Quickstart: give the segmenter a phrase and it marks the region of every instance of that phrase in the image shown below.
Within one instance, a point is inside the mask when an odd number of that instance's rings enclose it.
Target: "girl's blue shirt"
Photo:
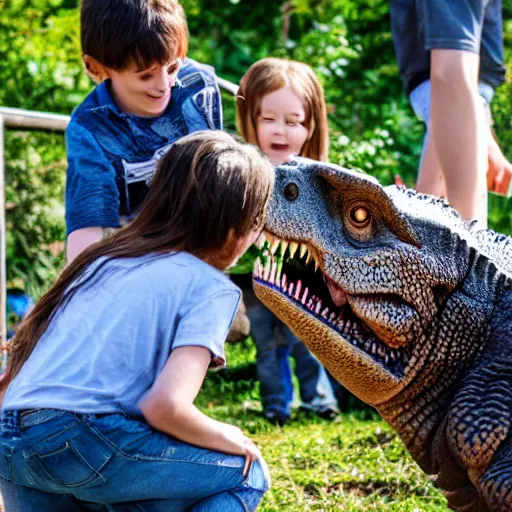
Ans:
[[[155,255],[127,259],[97,260],[84,275],[85,280],[97,266],[92,278],[85,281],[67,303],[58,309],[49,326],[20,372],[9,386],[2,406],[4,410],[43,409],[58,409],[87,414],[110,413],[123,413],[133,416],[141,416],[137,403],[150,388],[161,371],[173,349],[191,345],[205,347],[212,353],[212,366],[225,365],[224,342],[239,304],[241,292],[226,275],[189,253],[180,252],[175,254]]]

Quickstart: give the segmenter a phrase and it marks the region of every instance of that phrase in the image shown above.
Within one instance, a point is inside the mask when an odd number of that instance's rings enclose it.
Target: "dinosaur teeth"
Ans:
[[[286,274],[283,274],[281,281],[281,288],[284,290],[286,290],[287,277]]]
[[[256,246],[260,249],[262,249],[265,243],[266,239],[265,235],[262,232],[259,237],[257,241],[256,242]]]
[[[274,260],[272,260],[271,267],[270,275],[269,277],[269,281],[271,284],[275,284],[275,280],[277,268],[277,262]]]
[[[295,292],[294,297],[296,300],[300,300],[300,294],[302,286],[302,283],[299,279],[296,284]]]
[[[301,243],[300,246],[300,257],[301,259],[304,258],[305,255],[308,250],[307,245],[303,243]]]
[[[267,258],[267,260],[263,270],[263,279],[266,281],[268,281],[271,269],[271,265],[270,258]]]
[[[307,253],[306,262],[305,261],[306,265],[312,260],[312,256],[310,252]]]
[[[283,257],[289,244],[287,241],[281,241],[280,248],[280,256]],[[291,243],[290,245],[290,251],[291,249]]]
[[[274,239],[270,246],[270,254],[273,255],[274,255],[281,242],[279,239]]]
[[[306,286],[304,293],[302,297],[302,301],[301,299],[302,304],[305,304],[305,302],[307,298],[309,290]]]
[[[298,243],[294,242],[290,242],[289,247],[290,253],[290,257],[293,258],[294,258],[296,252],[298,248]]]

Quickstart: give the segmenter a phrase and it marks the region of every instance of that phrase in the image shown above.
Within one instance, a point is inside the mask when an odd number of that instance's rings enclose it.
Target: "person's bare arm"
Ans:
[[[103,239],[104,235],[104,229],[101,227],[89,227],[87,228],[77,229],[68,235],[66,243],[66,250],[67,264],[71,263],[82,250],[91,245]]]
[[[207,348],[199,346],[183,346],[173,350],[166,364],[151,389],[142,399],[139,406],[147,422],[156,429],[173,436],[185,442],[205,448],[246,457],[246,466],[244,474],[251,462],[260,456],[259,450],[253,442],[243,434],[241,430],[234,426],[211,419],[196,408],[194,401],[201,387],[211,360],[211,353]]]
[[[470,52],[457,50],[434,49],[431,53],[431,115],[432,139],[446,183],[447,196],[450,203],[466,219],[478,218],[483,225],[487,225],[487,199],[486,172],[488,163],[487,148],[487,127],[477,85],[479,65],[479,55]]]

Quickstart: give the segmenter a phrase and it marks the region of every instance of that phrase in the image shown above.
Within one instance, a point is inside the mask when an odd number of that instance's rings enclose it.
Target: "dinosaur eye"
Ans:
[[[297,184],[293,182],[289,182],[284,188],[283,192],[286,199],[290,201],[294,201],[298,198],[299,194],[299,188]]]
[[[350,219],[352,223],[358,227],[365,227],[369,222],[371,218],[370,210],[363,206],[359,205],[351,209],[350,214]]]

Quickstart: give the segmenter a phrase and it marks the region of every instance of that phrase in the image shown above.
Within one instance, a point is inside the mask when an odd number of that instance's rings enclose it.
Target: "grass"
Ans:
[[[259,509],[263,512],[278,511],[296,512],[311,511],[384,511],[395,512],[444,511],[448,508],[441,493],[410,457],[399,438],[379,417],[371,408],[345,413],[332,422],[297,411],[290,422],[283,427],[271,425],[262,416],[258,385],[251,364],[255,359],[254,345],[249,341],[227,346],[229,371],[209,374],[197,402],[198,406],[211,417],[237,425],[258,444],[269,466],[272,478],[272,488],[265,496]]]

